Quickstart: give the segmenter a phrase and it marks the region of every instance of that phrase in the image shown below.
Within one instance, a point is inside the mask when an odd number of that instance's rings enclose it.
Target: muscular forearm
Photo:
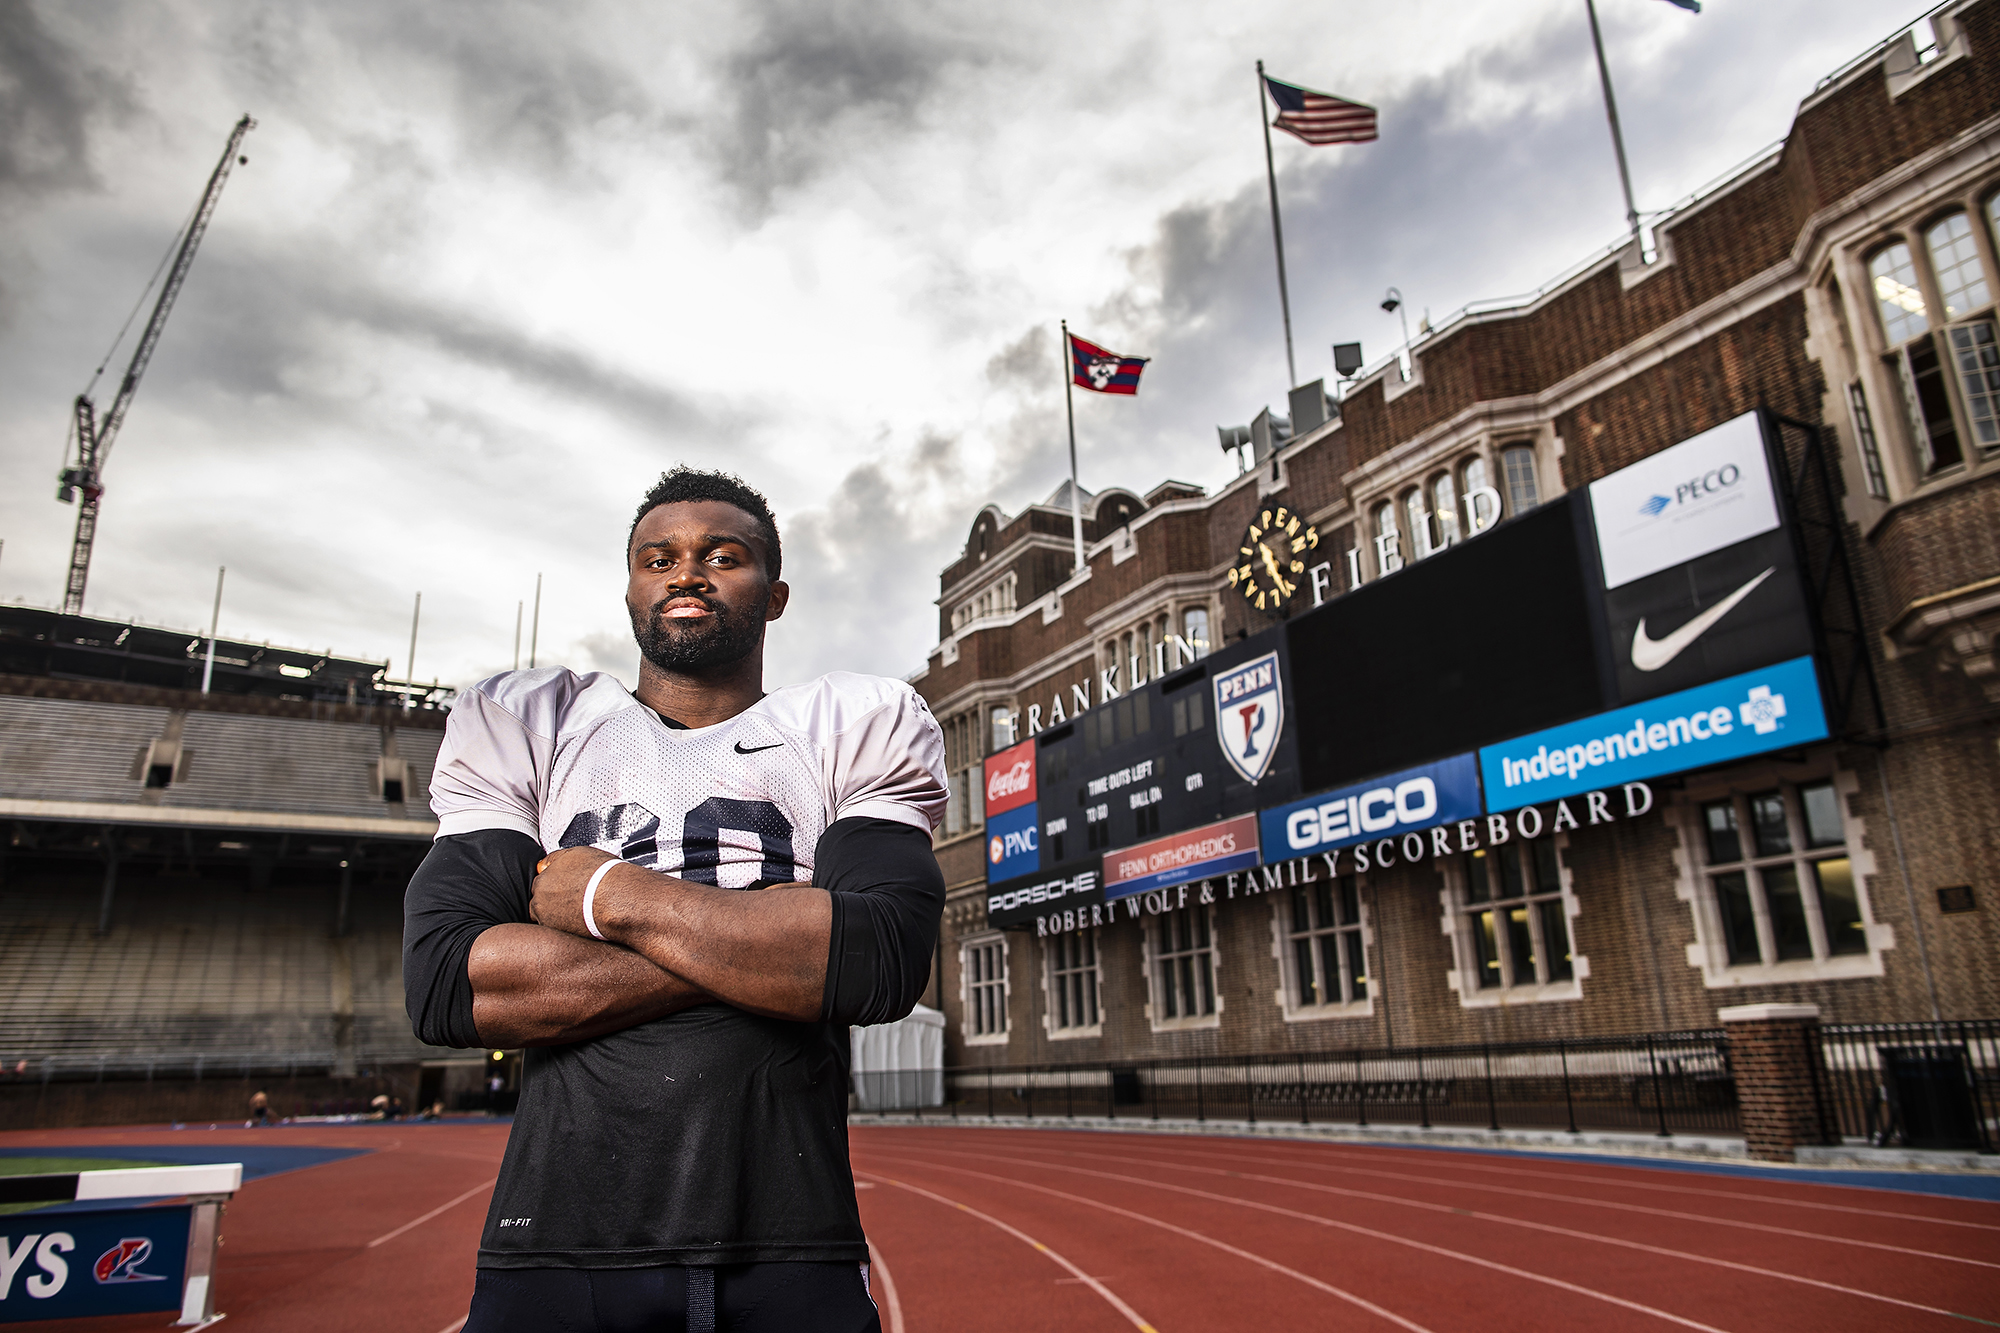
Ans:
[[[474,994],[473,1015],[479,1038],[491,1047],[565,1044],[627,1028],[711,1000],[710,994],[630,950],[537,925],[521,923],[494,925],[478,935],[466,963]]]
[[[823,1005],[832,911],[828,893],[806,885],[784,885],[753,892],[721,889],[680,880],[638,867],[618,865],[605,875],[595,901],[594,916],[603,935],[716,998],[753,1013],[802,1021],[819,1019]]]

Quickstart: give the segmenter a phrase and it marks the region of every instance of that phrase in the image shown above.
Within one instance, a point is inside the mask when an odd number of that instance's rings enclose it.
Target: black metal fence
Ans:
[[[1418,1126],[1730,1134],[1738,1132],[1735,1091],[1721,1030],[1545,1042],[1365,1049],[1311,1054],[1028,1065],[962,1066],[941,1070],[943,1106],[876,1105],[921,1116],[1128,1119],[1132,1118]]]
[[[2000,1148],[2000,1019],[1925,1023],[1823,1025],[1819,1030],[1820,1067],[1816,1072],[1821,1128],[1827,1141],[1864,1140],[1875,1145],[1990,1152]]]

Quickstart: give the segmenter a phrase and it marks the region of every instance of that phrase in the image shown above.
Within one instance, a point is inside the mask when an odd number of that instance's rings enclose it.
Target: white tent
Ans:
[[[853,1086],[856,1110],[871,1111],[939,1106],[943,1104],[944,1015],[920,1004],[906,1017],[896,1022],[850,1029]]]

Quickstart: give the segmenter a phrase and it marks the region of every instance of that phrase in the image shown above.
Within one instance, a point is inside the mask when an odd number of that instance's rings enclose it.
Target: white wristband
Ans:
[[[591,936],[600,940],[606,939],[595,922],[593,909],[594,899],[601,882],[609,871],[623,863],[617,859],[608,859],[599,866],[587,883],[582,902],[582,910],[585,924]]]

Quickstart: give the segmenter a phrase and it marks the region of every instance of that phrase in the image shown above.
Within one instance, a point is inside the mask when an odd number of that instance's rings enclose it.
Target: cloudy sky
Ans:
[[[1286,390],[1252,65],[1261,56],[1280,77],[1378,105],[1383,137],[1366,147],[1276,143],[1302,378],[1330,373],[1329,343],[1360,339],[1371,362],[1394,351],[1400,333],[1376,303],[1393,283],[1417,316],[1532,289],[1619,235],[1623,215],[1581,0],[1151,3],[452,4],[0,3],[0,600],[56,605],[75,515],[52,496],[70,408],[197,196],[237,115],[258,118],[112,459],[86,610],[175,627],[205,625],[217,565],[230,567],[223,633],[404,663],[412,596],[425,598],[417,674],[462,684],[511,664],[516,607],[544,574],[541,659],[635,675],[622,601],[622,538],[639,494],[675,461],[735,470],[768,493],[783,527],[794,608],[772,634],[772,684],[837,667],[906,675],[935,640],[936,575],[988,499],[1012,510],[1051,491],[1066,469],[1055,321],[1151,362],[1140,398],[1078,401],[1083,485],[1228,480],[1213,425],[1244,421]],[[1909,0],[1710,0],[1698,17],[1659,0],[1599,0],[1641,209],[1663,208],[1782,136],[1815,80],[1924,12]],[[109,403],[129,341],[97,393]]]

